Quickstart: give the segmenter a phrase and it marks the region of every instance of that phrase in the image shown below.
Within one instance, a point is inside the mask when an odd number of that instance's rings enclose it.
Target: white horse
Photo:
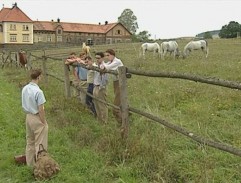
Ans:
[[[183,54],[183,58],[185,58],[189,55],[191,51],[196,50],[202,50],[205,55],[206,59],[208,56],[209,50],[207,41],[205,40],[201,40],[197,41],[190,41],[184,48]]]
[[[160,46],[159,44],[155,42],[156,43],[144,43],[141,45],[140,52],[141,50],[140,55],[142,54],[142,55],[145,59],[145,55],[146,51],[153,52],[153,55],[155,55],[155,53],[158,53],[158,57],[160,57]]]
[[[86,55],[87,56],[91,56],[90,51],[90,47],[85,44],[87,43],[83,42],[82,46],[82,50]]]
[[[176,41],[170,41],[166,42],[162,42],[161,45],[161,57],[163,61],[167,52],[170,52],[170,56],[173,52],[174,60],[177,56],[178,58],[180,54],[178,47],[178,45]]]

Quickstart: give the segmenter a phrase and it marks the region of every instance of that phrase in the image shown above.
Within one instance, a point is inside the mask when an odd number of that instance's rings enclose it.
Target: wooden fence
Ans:
[[[119,79],[121,98],[121,106],[116,106],[110,103],[105,103],[109,106],[121,110],[122,118],[121,134],[123,138],[127,138],[129,129],[129,121],[128,117],[130,112],[143,116],[153,121],[163,125],[185,136],[202,144],[222,150],[241,157],[241,150],[233,146],[217,142],[200,136],[186,129],[174,124],[167,121],[161,118],[135,108],[130,106],[127,99],[128,92],[127,91],[127,78],[131,78],[131,75],[138,75],[148,77],[159,77],[179,79],[189,80],[191,81],[209,84],[215,85],[228,88],[241,90],[241,83],[216,78],[197,76],[186,74],[182,74],[174,72],[157,72],[137,71],[134,69],[123,67],[118,67],[118,71],[106,71],[110,74],[118,75]],[[58,55],[58,57],[51,55],[46,55],[44,51],[42,57],[40,57],[30,53],[30,57],[37,59],[42,59],[42,64],[43,74],[45,79],[44,80],[47,84],[48,80],[48,77],[52,77],[64,83],[65,93],[66,97],[71,97],[71,92],[70,87],[73,86],[70,81],[68,67],[64,64],[66,57],[69,53]],[[47,67],[47,59],[62,61],[64,69],[64,79],[60,78],[54,74],[48,72]],[[88,68],[89,69],[99,71],[97,67]],[[85,92],[82,88],[76,88],[82,92]],[[87,93],[86,94],[94,98],[91,94]],[[95,98],[97,100],[103,102],[102,100]],[[81,65],[83,67],[87,67],[85,65]]]

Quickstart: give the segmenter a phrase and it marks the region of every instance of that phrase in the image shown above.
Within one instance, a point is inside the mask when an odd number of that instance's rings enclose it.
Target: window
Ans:
[[[23,34],[22,37],[22,41],[25,42],[29,42],[29,34]]]
[[[118,35],[120,35],[121,34],[121,30],[117,30],[116,33]]]
[[[52,38],[49,34],[47,37],[47,42],[52,42]]]
[[[107,38],[106,40],[106,44],[111,44],[112,43],[112,39],[111,38]]]
[[[29,29],[28,25],[23,25],[23,31],[28,31]]]
[[[62,42],[62,36],[57,36],[57,42]]]
[[[62,34],[62,30],[60,29],[58,29],[57,32],[57,34]]]
[[[42,40],[42,36],[38,36],[38,42],[41,42]]]
[[[121,43],[123,41],[120,39],[116,39],[116,43]]]
[[[14,24],[10,24],[10,30],[16,31],[16,25]]]
[[[2,32],[3,31],[2,26],[1,24],[0,26],[0,32]]]
[[[98,40],[97,38],[95,41],[95,44],[99,44],[100,42],[99,38]]]
[[[93,40],[91,39],[87,39],[87,45],[93,45]]]
[[[10,42],[17,42],[17,34],[10,34]]]
[[[67,37],[66,41],[69,43],[71,42],[71,37]]]

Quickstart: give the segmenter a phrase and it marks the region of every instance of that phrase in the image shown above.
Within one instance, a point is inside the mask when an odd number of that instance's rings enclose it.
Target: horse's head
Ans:
[[[179,58],[182,54],[181,50],[180,52],[179,49],[177,49],[176,56],[176,58]]]
[[[82,44],[82,48],[86,47],[86,43],[84,41]]]
[[[185,59],[187,56],[183,51],[182,55],[182,59]]]

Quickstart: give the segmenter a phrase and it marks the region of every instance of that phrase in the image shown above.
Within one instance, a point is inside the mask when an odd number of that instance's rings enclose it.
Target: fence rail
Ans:
[[[129,129],[128,118],[129,111],[145,117],[177,132],[199,143],[236,155],[241,157],[241,150],[233,146],[207,139],[204,137],[199,136],[188,130],[151,114],[132,107],[128,104],[127,97],[127,85],[126,87],[127,78],[130,78],[131,74],[142,76],[181,79],[187,80],[214,85],[235,89],[241,90],[241,83],[216,78],[197,76],[183,73],[169,72],[153,72],[141,71],[135,70],[131,68],[127,68],[123,66],[118,69],[118,71],[104,71],[104,72],[116,75],[118,74],[121,91],[121,106],[116,106],[112,104],[99,99],[88,93],[80,87],[75,88],[99,101],[104,103],[111,107],[121,110],[122,116],[122,121],[121,134],[123,138],[127,138]],[[52,57],[56,55],[49,56],[48,57],[44,51],[42,56],[38,56],[31,53],[29,55],[37,59],[42,59],[42,65],[43,71],[45,78],[45,82],[48,82],[48,76],[56,79],[60,81],[65,83],[65,91],[66,97],[71,97],[70,87],[75,87],[70,81],[69,75],[69,71],[68,66],[64,64],[65,58]],[[48,59],[63,61],[64,73],[64,79],[62,79],[52,73],[48,73],[46,64]],[[101,70],[96,67],[87,67],[82,64],[79,65],[82,67],[100,72]],[[71,66],[76,67],[76,63]],[[65,54],[61,54],[62,57]]]
[[[216,85],[229,88],[241,90],[241,83],[215,78],[208,77],[204,77],[187,74],[178,73],[174,72],[155,72],[139,71],[133,70],[135,69],[128,68],[127,71],[129,73],[142,76],[157,77],[172,78],[179,79],[183,79],[197,82],[209,84]]]

